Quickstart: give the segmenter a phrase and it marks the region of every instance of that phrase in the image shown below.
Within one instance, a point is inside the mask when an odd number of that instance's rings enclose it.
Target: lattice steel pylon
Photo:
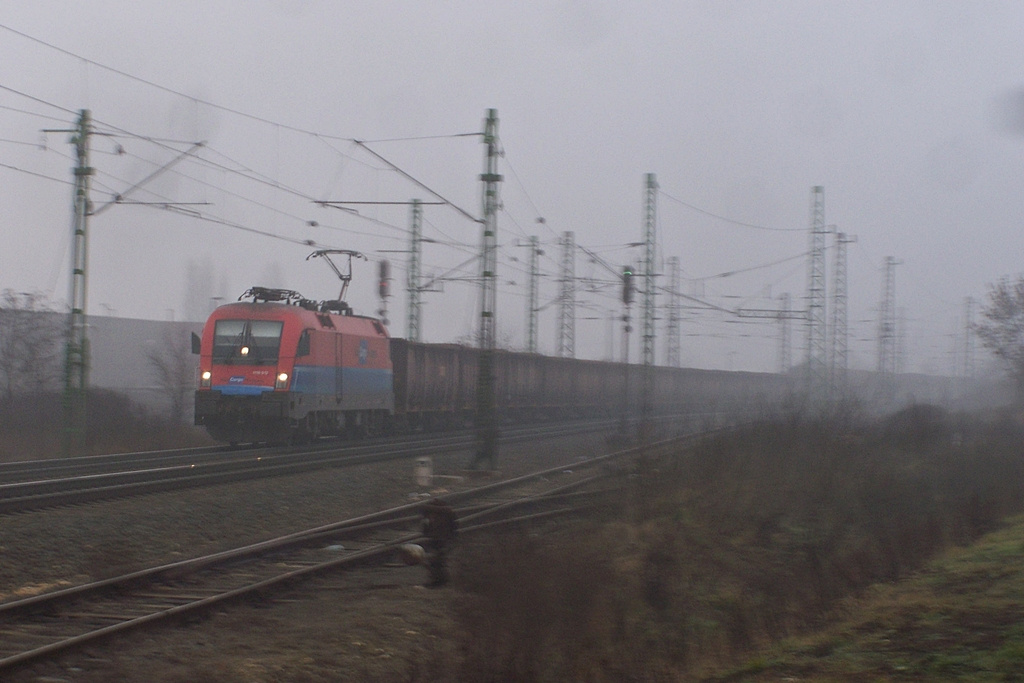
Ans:
[[[557,345],[557,356],[562,357],[575,358],[575,286],[574,263],[575,249],[574,232],[565,230],[561,242],[562,250],[560,270],[559,319]]]
[[[679,258],[674,256],[667,259],[670,280],[667,329],[666,362],[667,367],[680,367],[680,314],[679,295],[680,281]]]
[[[849,236],[845,233],[833,231],[835,235],[835,254],[833,276],[831,343],[828,390],[829,398],[833,400],[842,398],[846,395],[848,387],[848,314],[847,249],[846,245],[856,241],[856,236]]]
[[[642,308],[642,352],[643,376],[641,398],[641,441],[645,443],[649,435],[653,388],[653,370],[655,362],[655,333],[656,295],[655,274],[656,252],[656,214],[658,185],[655,174],[647,173],[645,179],[645,197],[644,220],[645,225],[644,242],[645,251],[642,274],[644,285]]]
[[[498,420],[495,397],[494,356],[496,337],[497,259],[497,214],[499,206],[499,187],[502,177],[497,171],[499,152],[498,135],[498,119],[496,109],[488,109],[483,139],[487,149],[485,157],[485,172],[479,177],[483,184],[483,205],[481,259],[481,293],[479,343],[479,358],[477,382],[477,450],[470,466],[475,468],[484,463],[493,470],[498,450]]]
[[[879,311],[879,325],[877,371],[881,378],[890,380],[896,375],[897,358],[896,312],[895,301],[895,267],[901,263],[894,257],[890,256],[885,258],[883,277],[883,285]]]
[[[421,333],[421,311],[422,305],[420,276],[421,272],[422,246],[422,205],[420,200],[413,198],[411,207],[410,226],[411,237],[409,266],[407,274],[408,311],[407,324],[407,336],[410,342],[419,342]]]
[[[826,395],[828,381],[826,359],[826,293],[825,270],[825,243],[828,230],[825,225],[824,210],[824,188],[820,186],[813,186],[811,196],[811,211],[810,244],[808,268],[807,327],[807,395],[811,405],[820,405]]]

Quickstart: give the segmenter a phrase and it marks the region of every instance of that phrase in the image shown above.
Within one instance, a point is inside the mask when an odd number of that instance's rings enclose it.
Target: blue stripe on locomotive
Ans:
[[[348,397],[384,394],[390,395],[393,388],[393,377],[391,369],[352,368],[346,367],[340,369],[341,378],[341,395]],[[338,368],[321,366],[305,366],[295,365],[293,373],[291,391],[301,393],[335,395],[338,376]]]
[[[264,392],[273,390],[273,386],[260,386],[236,384],[230,384],[228,385],[214,385],[211,389],[220,391],[224,395],[234,395],[241,396],[258,395]]]

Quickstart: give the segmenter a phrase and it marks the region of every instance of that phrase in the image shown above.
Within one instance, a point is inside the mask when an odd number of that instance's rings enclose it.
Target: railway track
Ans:
[[[367,444],[318,446],[300,449],[293,448],[258,449],[225,453],[221,450],[147,453],[137,460],[131,460],[136,455],[101,457],[88,463],[68,462],[65,468],[44,465],[36,469],[21,466],[8,475],[8,481],[0,484],[0,515],[63,505],[72,505],[159,492],[294,474],[330,467],[348,467],[374,462],[413,458],[438,452],[451,453],[471,449],[475,444],[474,434],[465,433],[413,439],[395,439]],[[508,443],[536,439],[555,438],[612,427],[612,422],[590,422],[563,425],[521,427],[504,431],[502,441]]]
[[[418,533],[408,531],[419,519],[417,502],[287,535],[245,547],[155,567],[96,582],[0,604],[0,674],[70,649],[134,629],[149,628],[247,596],[263,596],[309,577],[392,559],[401,544],[422,540]],[[603,490],[595,486],[608,475],[602,465],[631,456],[636,448],[589,459],[568,470],[563,466],[445,495],[458,509],[464,534],[504,524],[531,522],[540,517],[569,513],[594,504]]]

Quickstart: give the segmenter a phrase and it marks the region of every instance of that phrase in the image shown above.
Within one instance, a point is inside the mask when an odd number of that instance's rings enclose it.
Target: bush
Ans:
[[[87,416],[86,454],[91,454],[161,448],[212,443],[204,433],[192,428],[172,423],[131,402],[128,397],[109,390],[90,390],[87,399]],[[51,458],[62,456],[61,441],[63,412],[61,395],[53,392],[20,395],[0,402],[0,461],[8,461]]]
[[[466,558],[461,572],[470,596],[459,616],[466,633],[464,681],[626,680],[670,680],[691,676],[702,665],[731,660],[757,646],[821,624],[840,601],[875,582],[899,580],[950,545],[967,543],[1024,507],[1024,461],[1019,457],[1020,429],[1009,423],[987,424],[920,405],[874,425],[844,414],[840,420],[812,420],[797,416],[764,422],[705,440],[699,446],[638,464],[619,499],[609,500],[607,517],[571,531],[493,541]]]

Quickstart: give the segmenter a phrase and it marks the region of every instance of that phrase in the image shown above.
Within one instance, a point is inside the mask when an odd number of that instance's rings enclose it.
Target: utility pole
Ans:
[[[410,226],[411,237],[409,266],[407,276],[408,311],[407,320],[407,337],[410,342],[420,342],[421,330],[421,308],[422,304],[420,279],[421,273],[422,245],[422,205],[420,199],[413,199],[411,206]]]
[[[658,185],[655,174],[647,173],[645,179],[645,208],[644,212],[645,224],[644,242],[645,250],[643,269],[644,284],[642,353],[643,371],[643,378],[641,402],[641,442],[645,444],[649,436],[652,401],[653,385],[655,326],[655,312],[656,292],[655,288],[656,236],[656,210]]]
[[[89,196],[91,177],[95,170],[89,166],[89,139],[92,132],[90,110],[82,109],[77,126],[72,132],[71,142],[75,145],[77,164],[74,170],[75,184],[73,206],[74,210],[73,229],[73,250],[70,289],[70,311],[67,335],[64,372],[62,445],[65,455],[82,454],[86,445],[88,376],[89,372],[89,345],[87,335],[87,246],[88,220],[92,209]]]
[[[562,252],[560,275],[559,319],[557,346],[557,356],[562,357],[574,358],[575,354],[575,291],[574,260],[575,250],[574,233],[566,230],[561,241]]]
[[[679,291],[680,284],[679,257],[673,256],[668,259],[668,266],[670,277],[667,335],[666,362],[667,367],[680,367],[680,336]]]
[[[527,352],[532,353],[537,353],[537,330],[539,301],[539,269],[538,258],[543,252],[539,249],[539,236],[531,236],[529,242],[530,253],[529,264],[529,282],[527,308]],[[541,223],[545,220],[541,218],[537,220]]]
[[[808,270],[807,337],[807,394],[810,405],[819,405],[824,398],[827,388],[826,355],[826,330],[825,237],[827,233],[824,215],[824,187],[815,185],[812,189],[811,209],[810,244]]]
[[[847,391],[848,351],[847,264],[847,244],[855,242],[857,238],[834,230],[836,249],[833,274],[832,341],[829,371],[829,399],[843,398]]]
[[[496,109],[489,109],[485,123],[484,142],[486,146],[485,169],[480,178],[483,184],[483,206],[482,231],[480,341],[477,386],[477,431],[478,447],[471,467],[477,468],[482,463],[486,463],[489,469],[494,469],[498,448],[498,421],[495,398],[494,358],[496,337],[497,250],[497,223],[496,218],[499,205],[499,187],[502,177],[497,171],[499,149],[497,133],[498,118]]]

